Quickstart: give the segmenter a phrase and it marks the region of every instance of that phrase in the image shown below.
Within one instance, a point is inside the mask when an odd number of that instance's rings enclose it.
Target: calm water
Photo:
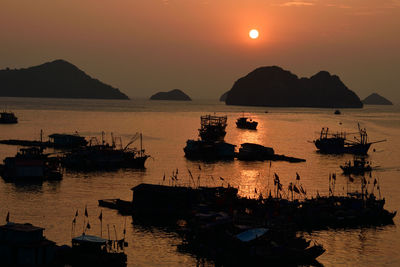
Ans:
[[[146,162],[147,169],[143,171],[127,170],[86,174],[78,173],[65,173],[62,182],[46,182],[41,185],[20,186],[0,180],[0,221],[10,211],[11,221],[32,223],[45,228],[45,235],[59,244],[70,244],[71,236],[81,233],[83,225],[83,210],[87,204],[91,229],[88,234],[100,235],[99,213],[103,209],[103,235],[107,236],[107,223],[110,227],[111,237],[115,237],[113,225],[115,225],[119,239],[126,221],[129,246],[127,250],[129,266],[195,266],[198,262],[194,256],[178,253],[176,247],[181,241],[174,233],[169,233],[157,228],[144,228],[132,223],[132,218],[120,216],[113,210],[98,208],[97,200],[107,198],[120,198],[128,200],[132,198],[131,188],[142,182],[161,184],[164,173],[169,177],[173,170],[179,169],[179,178],[182,185],[189,182],[187,169],[191,170],[195,177],[200,176],[201,185],[221,185],[220,176],[231,185],[239,188],[239,193],[244,196],[255,197],[255,189],[266,195],[272,184],[272,173],[278,173],[285,187],[295,179],[296,171],[300,174],[302,184],[309,194],[328,194],[328,173],[340,173],[339,165],[353,157],[348,155],[332,156],[317,154],[311,141],[316,138],[322,126],[354,133],[358,122],[367,129],[371,140],[388,139],[384,142],[372,146],[369,159],[375,165],[381,166],[373,175],[380,179],[382,195],[387,199],[386,209],[398,211],[400,202],[400,115],[400,106],[383,107],[371,106],[358,110],[342,110],[342,115],[333,115],[332,109],[235,107],[222,104],[215,101],[194,101],[189,103],[148,101],[144,100],[118,101],[11,98],[0,98],[0,106],[14,111],[21,121],[16,125],[0,125],[0,139],[38,139],[42,128],[46,136],[53,133],[72,133],[76,131],[85,136],[101,136],[101,131],[120,137],[124,146],[136,132],[143,132],[144,149],[153,157]],[[317,259],[326,266],[339,265],[376,266],[389,265],[400,266],[399,250],[400,246],[399,215],[393,226],[347,230],[329,230],[314,232],[311,236],[327,249],[326,253]],[[307,162],[294,164],[279,162],[247,162],[234,161],[209,164],[189,161],[184,158],[183,148],[187,139],[196,138],[200,122],[200,115],[215,113],[219,115],[228,115],[228,123],[226,141],[238,145],[245,142],[254,142],[273,147],[276,153],[305,158]],[[244,111],[260,124],[257,131],[240,130],[235,128],[235,120]],[[0,145],[0,158],[15,155],[18,147]],[[336,193],[343,194],[346,187],[345,176],[338,175]],[[79,213],[76,232],[72,232],[72,220],[77,209]],[[354,189],[359,188],[359,183],[349,185]]]

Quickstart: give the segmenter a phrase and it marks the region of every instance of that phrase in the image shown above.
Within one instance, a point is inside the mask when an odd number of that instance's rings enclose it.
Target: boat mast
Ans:
[[[142,133],[140,133],[140,154],[141,158],[143,154],[142,143]]]

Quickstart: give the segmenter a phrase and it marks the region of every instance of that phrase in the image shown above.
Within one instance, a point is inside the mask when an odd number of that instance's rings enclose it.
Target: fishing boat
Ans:
[[[3,124],[13,124],[18,123],[18,119],[13,112],[8,112],[4,111],[0,113],[0,123]]]
[[[225,130],[227,126],[227,116],[222,116],[204,115],[206,116],[201,116],[201,127],[199,130],[199,135],[202,141],[209,142],[214,142],[219,141],[223,142],[226,134]]]
[[[64,266],[126,266],[127,256],[123,250],[129,245],[125,240],[126,230],[126,220],[125,223],[122,240],[117,237],[117,231],[115,225],[113,226],[115,239],[111,239],[111,234],[109,225],[107,224],[108,237],[103,239],[103,213],[101,212],[98,218],[100,221],[100,236],[89,234],[86,233],[91,229],[87,207],[85,207],[83,222],[83,231],[81,235],[75,236],[77,217],[78,219],[78,210],[76,211],[75,216],[72,222],[72,229],[71,236],[74,236],[71,240],[71,247],[67,246],[65,250],[59,255],[59,262],[62,262]]]
[[[341,115],[341,111],[339,110],[335,110],[334,114],[337,115]]]
[[[65,261],[73,266],[126,266],[127,256],[124,251],[125,243],[124,239],[118,240],[113,240],[107,239],[93,235],[82,234],[82,235],[72,238],[72,248],[69,254],[68,253]]]
[[[354,135],[355,133],[348,134],[345,132],[330,133],[328,128],[322,128],[319,139],[314,140],[313,142],[319,151],[323,153],[334,154],[341,154],[346,153],[360,155],[366,155],[369,149],[372,144],[387,141],[383,140],[371,142],[368,141],[368,137],[365,127],[363,130],[358,123],[358,133],[359,137],[354,136],[353,141],[347,138],[348,135]]]
[[[87,146],[81,147],[66,153],[61,162],[64,167],[68,169],[88,171],[124,168],[132,168],[145,169],[145,162],[150,156],[146,154],[144,149],[142,147],[142,134],[138,134],[134,136],[127,146],[118,148],[117,147],[114,137],[112,135],[112,144],[105,143],[103,133],[102,136],[102,141],[100,144],[96,138],[92,138]],[[138,138],[140,138],[140,149],[130,148],[128,147]]]
[[[31,147],[29,148],[24,148],[20,149],[14,157],[8,157],[4,159],[4,163],[1,167],[1,173],[2,177],[6,180],[13,181],[25,181],[27,182],[32,181],[57,180],[62,179],[62,175],[59,164],[58,159],[53,157],[49,157],[49,154],[43,154],[43,148]]]
[[[202,160],[230,160],[234,159],[235,153],[235,145],[230,144],[225,142],[224,139],[226,132],[225,130],[227,125],[227,116],[218,116],[206,115],[201,117],[201,127],[199,130],[199,140],[187,140],[186,145],[184,149],[185,157],[189,159]]]
[[[353,160],[353,162],[349,161],[339,167],[343,170],[344,175],[345,174],[363,174],[366,172],[370,172],[372,169],[370,162],[366,161],[364,157],[355,157]]]
[[[254,120],[248,118],[243,115],[242,117],[238,118],[236,122],[237,128],[244,129],[256,130],[258,123],[259,122],[253,121]]]

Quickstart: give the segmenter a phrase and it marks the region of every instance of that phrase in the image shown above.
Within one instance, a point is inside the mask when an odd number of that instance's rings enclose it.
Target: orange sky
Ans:
[[[0,68],[15,68],[26,67],[61,58],[69,61],[93,76],[120,89],[131,97],[148,97],[155,92],[181,88],[193,98],[215,98],[230,89],[235,80],[260,66],[278,65],[300,76],[310,76],[323,69],[341,77],[342,81],[362,98],[375,91],[396,102],[400,101],[399,84],[398,80],[400,57],[400,0],[309,0],[299,1],[259,0],[58,0],[0,0]],[[247,32],[252,28],[260,29],[259,40],[250,40]]]

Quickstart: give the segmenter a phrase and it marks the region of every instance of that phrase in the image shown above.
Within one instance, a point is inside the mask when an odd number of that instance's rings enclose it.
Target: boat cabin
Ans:
[[[66,147],[75,147],[84,146],[88,143],[85,138],[77,134],[72,135],[70,134],[56,134],[58,133],[49,135],[50,142],[55,146]]]

